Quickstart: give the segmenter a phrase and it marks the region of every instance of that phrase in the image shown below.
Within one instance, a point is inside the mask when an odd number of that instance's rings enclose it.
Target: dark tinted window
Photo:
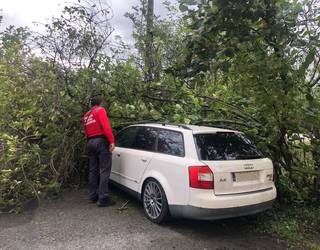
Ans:
[[[197,147],[200,160],[230,160],[251,159],[262,158],[262,154],[250,140],[241,134],[224,132],[223,133],[207,134],[201,134],[195,135],[195,139]]]
[[[150,151],[154,151],[155,149],[155,144],[157,136],[157,130],[153,128],[145,127],[139,127],[138,132],[133,143],[132,148],[137,149]]]
[[[184,146],[183,137],[182,133],[168,130],[162,130],[162,128],[159,132],[158,143],[158,152],[174,155],[179,156],[184,156]]]
[[[134,140],[137,134],[139,127],[130,127],[124,130],[123,130],[117,134],[116,139],[115,137],[115,142],[116,146],[121,147],[127,148],[131,148]]]

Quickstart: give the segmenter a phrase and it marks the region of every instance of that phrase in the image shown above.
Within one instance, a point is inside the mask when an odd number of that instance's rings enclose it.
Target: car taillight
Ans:
[[[214,178],[213,173],[209,167],[207,166],[190,166],[189,169],[189,183],[190,187],[200,189],[214,189]]]

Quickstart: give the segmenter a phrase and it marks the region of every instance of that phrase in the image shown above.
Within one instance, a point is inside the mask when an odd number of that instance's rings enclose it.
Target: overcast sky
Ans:
[[[71,3],[77,0],[6,0],[0,0],[0,10],[2,10],[3,21],[0,25],[0,30],[4,30],[8,25],[23,26],[27,26],[34,30],[40,30],[41,28],[34,25],[35,22],[42,23],[46,23],[53,16],[58,16],[66,3]],[[130,12],[132,6],[135,6],[139,4],[139,0],[100,0],[103,1],[107,1],[111,6],[114,13],[114,17],[111,21],[111,25],[115,28],[114,35],[119,35],[123,38],[123,42],[132,43],[131,33],[132,35],[132,23],[123,15],[127,12]],[[155,0],[155,14],[158,15],[165,16],[166,10],[162,4],[162,0]]]

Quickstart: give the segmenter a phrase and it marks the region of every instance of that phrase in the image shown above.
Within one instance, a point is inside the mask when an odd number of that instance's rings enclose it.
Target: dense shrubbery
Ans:
[[[33,197],[40,197],[44,194],[58,191],[60,186],[74,171],[74,167],[79,161],[80,152],[77,144],[81,136],[79,120],[81,116],[81,107],[77,105],[68,97],[63,97],[62,92],[57,89],[56,82],[56,76],[50,64],[32,55],[27,44],[29,34],[22,29],[11,29],[2,34],[0,90],[1,91],[0,112],[1,128],[0,139],[2,146],[1,152],[0,187],[1,198],[0,203],[1,207],[14,208],[22,202]]]
[[[230,127],[242,130],[252,136],[259,146],[275,162],[278,190],[282,201],[316,203],[319,199],[320,132],[319,65],[319,37],[316,4],[290,4],[286,1],[215,1],[211,4],[205,1],[196,8],[187,8],[192,1],[181,1],[180,9],[184,11],[184,19],[176,13],[166,21],[155,19],[154,35],[153,80],[146,85],[145,78],[144,55],[147,39],[144,26],[137,21],[145,18],[144,14],[140,14],[139,9],[129,16],[135,25],[135,37],[139,55],[132,54],[121,42],[115,50],[109,43],[110,27],[108,23],[108,12],[96,6],[75,6],[66,8],[61,19],[54,19],[48,24],[44,35],[33,35],[22,29],[10,28],[0,34],[0,140],[1,144],[0,169],[0,208],[15,209],[25,200],[51,193],[57,193],[62,185],[70,183],[81,184],[86,178],[84,143],[82,132],[81,116],[87,108],[90,95],[99,92],[107,99],[106,105],[114,128],[119,128],[130,123],[140,121],[162,121],[178,123],[204,124]],[[171,11],[177,11],[173,7],[169,6]]]

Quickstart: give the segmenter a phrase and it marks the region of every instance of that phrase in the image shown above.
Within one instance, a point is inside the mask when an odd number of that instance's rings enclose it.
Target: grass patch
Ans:
[[[276,237],[281,238],[289,242],[290,245],[298,247],[320,250],[320,208],[315,206],[283,206],[275,205],[272,209],[263,214],[258,217],[257,225],[258,231],[270,234]]]

